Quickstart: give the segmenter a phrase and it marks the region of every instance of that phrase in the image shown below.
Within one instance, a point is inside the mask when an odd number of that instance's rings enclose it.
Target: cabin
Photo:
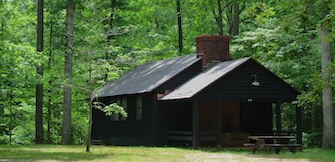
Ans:
[[[128,114],[127,118],[116,114],[107,117],[104,111],[99,109],[93,109],[92,141],[100,141],[104,144],[113,145],[134,145],[157,146],[165,145],[204,146],[214,146],[229,147],[242,146],[248,135],[280,134],[285,133],[281,126],[281,104],[286,103],[294,103],[299,92],[275,74],[252,58],[248,57],[232,60],[229,53],[229,36],[216,36],[204,35],[196,38],[196,54],[192,54],[145,64],[138,67],[98,90],[95,100],[104,105],[108,105],[115,102],[122,106]],[[301,107],[295,106],[296,112],[296,127],[293,133],[297,138],[297,142],[301,144]]]

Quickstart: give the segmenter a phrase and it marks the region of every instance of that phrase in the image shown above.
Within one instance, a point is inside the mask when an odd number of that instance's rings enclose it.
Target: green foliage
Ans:
[[[127,113],[122,106],[121,106],[116,103],[112,103],[114,104],[111,104],[107,106],[104,108],[106,112],[106,115],[111,116],[109,115],[116,114],[120,114],[124,117],[127,117]]]
[[[310,133],[304,133],[303,136],[303,141],[304,147],[321,147],[322,145],[322,132],[314,132]]]
[[[115,10],[111,19],[111,1],[95,0],[93,1],[78,1],[75,6],[74,35],[73,81],[72,115],[73,135],[74,143],[79,144],[84,143],[87,130],[88,98],[90,90],[88,84],[89,63],[92,59],[92,69],[93,89],[97,89],[105,83],[105,73],[108,73],[108,81],[112,81],[138,65],[179,55],[177,39],[177,21],[175,1],[163,0],[116,0]],[[35,52],[36,36],[36,1],[3,0],[0,4],[0,143],[9,143],[9,135],[12,135],[13,143],[28,144],[33,142],[34,124],[35,84],[39,82],[44,84],[44,136],[46,137],[47,105],[50,104],[51,120],[51,135],[52,143],[60,143],[61,139],[64,76],[65,24],[65,2],[58,0],[45,0],[45,8],[44,53]],[[335,3],[328,0],[331,12],[325,17],[321,17],[320,10],[321,1],[317,0],[263,1],[253,1],[238,0],[243,9],[240,15],[239,34],[232,39],[231,52],[233,58],[251,56],[299,90],[298,105],[303,107],[304,127],[305,132],[318,131],[312,129],[311,121],[315,123],[321,122],[321,90],[325,83],[335,87],[335,63],[330,64],[331,80],[329,84],[324,82],[320,79],[319,39],[317,29],[321,23],[330,21],[331,35],[328,41],[333,42],[335,35]],[[202,34],[218,34],[213,11],[217,9],[217,0],[188,0],[181,1],[181,5],[184,48],[182,55],[195,52],[195,37]],[[294,108],[288,104],[283,106],[284,128],[294,128]],[[127,116],[122,107],[116,104],[99,107],[105,110],[108,115],[117,113]],[[222,1],[224,32],[228,33],[227,7],[230,1]],[[36,76],[36,65],[44,65],[44,76]],[[307,141],[313,141],[316,135],[309,133]],[[334,56],[335,47],[331,52]],[[316,116],[313,108],[317,109]]]
[[[114,115],[119,114],[123,117],[127,117],[128,114],[127,113],[122,106],[118,105],[117,103],[113,103],[109,105],[105,105],[101,103],[97,102],[94,102],[94,107],[103,111],[107,116],[111,116]]]

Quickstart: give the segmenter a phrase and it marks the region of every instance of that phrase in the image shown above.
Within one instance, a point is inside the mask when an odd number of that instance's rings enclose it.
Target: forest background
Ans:
[[[335,23],[335,2],[331,0],[177,0],[66,0],[45,0],[39,13],[36,0],[0,0],[0,140],[0,144],[63,143],[81,144],[86,143],[88,126],[89,99],[92,95],[92,91],[117,78],[124,73],[141,64],[195,52],[195,37],[204,34],[231,36],[231,54],[233,58],[251,56],[275,73],[301,92],[296,103],[303,109],[303,144],[308,147],[335,147],[334,135],[335,129],[333,124],[328,132],[323,133],[325,123],[334,123],[334,98],[332,91],[335,86],[335,64],[331,58],[334,54]],[[295,108],[288,104],[283,106],[282,114],[283,122],[283,130],[295,130]],[[64,126],[71,128],[64,134]],[[64,100],[66,95],[71,95],[70,100]],[[42,19],[43,29],[38,29]],[[63,141],[67,133],[70,139]],[[41,19],[36,18],[42,14]]]

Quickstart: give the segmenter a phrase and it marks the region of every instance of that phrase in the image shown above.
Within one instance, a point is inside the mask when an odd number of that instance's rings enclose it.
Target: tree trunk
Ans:
[[[3,39],[3,37],[5,29],[5,19],[4,15],[1,19],[1,26],[0,39]],[[7,2],[3,1],[0,1],[3,6],[5,6],[5,3]]]
[[[115,13],[116,7],[116,0],[112,0],[111,3],[111,11],[108,23],[109,24],[109,28],[107,32],[107,46],[109,46],[113,38],[113,21]],[[105,75],[105,84],[109,83],[108,82],[108,77],[109,79],[108,72],[109,74],[109,70],[107,67]],[[109,56],[108,56],[109,54],[108,49],[105,53],[105,59],[107,63],[109,60]]]
[[[112,33],[113,27],[113,23],[116,7],[116,0],[112,0],[111,3],[111,11],[108,23],[109,24],[109,28],[107,32],[107,42],[110,42],[112,40],[113,36],[113,31]]]
[[[214,9],[213,12],[213,14],[215,18],[218,31],[219,35],[223,35],[223,29],[222,14],[223,10],[222,9],[222,0],[217,0],[217,15]]]
[[[232,3],[232,11],[231,16],[232,14],[231,21],[229,23],[229,34],[232,36],[238,35],[239,26],[240,20],[240,16],[239,16],[241,11],[240,9],[239,2],[238,4],[237,0],[234,0]]]
[[[9,143],[11,146],[12,142],[12,137],[13,125],[12,121],[13,122],[12,118],[13,116],[12,112],[13,102],[13,97],[14,99],[13,92],[13,85],[11,82],[10,86],[9,99],[10,106],[9,107]],[[12,73],[13,75],[13,72]]]
[[[327,40],[330,36],[330,32],[329,25],[331,24],[330,20],[325,20],[327,21],[322,22],[320,26],[320,35],[321,43],[320,47],[321,53],[321,73],[324,84],[325,83],[322,91],[322,95],[323,117],[323,145],[322,147],[326,149],[335,147],[334,128],[334,109],[332,101],[332,88],[330,85],[330,81],[329,66],[332,60],[331,59],[331,44],[329,40]],[[329,5],[326,0],[325,1],[321,1],[321,6],[322,18],[325,18],[329,13]]]
[[[51,109],[52,109],[51,106],[52,108],[51,99],[52,95],[51,88],[52,81],[50,81],[52,80],[48,81],[50,88],[48,91],[48,97],[47,112],[47,143],[50,144],[52,143],[51,132],[51,112],[52,114]]]
[[[329,85],[330,79],[329,69],[328,68],[331,62],[331,55],[330,51],[331,43],[326,39],[330,37],[330,31],[325,23],[322,23],[320,28],[321,50],[322,77],[324,82],[325,82],[325,86],[323,87],[322,94],[323,116],[323,148],[331,148],[335,147],[334,138],[334,114],[333,109],[334,109],[332,101],[332,96],[333,94],[331,86]]]
[[[88,55],[90,55],[89,58],[89,74],[88,83],[89,99],[89,108],[88,106],[89,110],[88,114],[89,120],[88,126],[87,143],[86,152],[89,152],[90,150],[91,140],[92,124],[93,123],[92,118],[92,104],[93,90],[92,85],[93,87],[92,72],[92,61],[91,54]]]
[[[233,6],[232,4],[234,0],[233,0],[228,4],[226,6],[226,21],[227,19],[226,25],[227,33],[230,33],[231,26],[233,19]]]
[[[74,11],[74,7],[73,0],[67,0],[66,19],[66,41],[65,60],[65,64],[64,71],[65,75],[64,96],[64,100],[63,119],[62,140],[62,144],[71,144],[72,140],[71,137],[72,133],[71,126],[71,120],[72,98],[72,68],[73,46],[73,25]]]
[[[183,49],[183,43],[182,28],[182,20],[181,13],[180,0],[176,0],[176,9],[177,13],[178,25],[178,43],[179,47],[178,45],[179,49],[178,47],[179,54],[181,54]]]
[[[49,80],[48,82],[49,86],[48,93],[47,113],[47,143],[51,144],[52,143],[51,132],[51,119],[52,99],[52,87],[51,89],[52,84],[52,80]],[[52,45],[53,33],[53,16],[51,16],[49,30],[50,30],[49,39],[49,52],[48,67],[49,72],[51,69],[52,53],[53,49]],[[52,9],[52,1],[50,1],[50,9]]]
[[[35,116],[35,143],[40,145],[43,141],[43,92],[43,85],[42,81],[43,73],[43,67],[42,65],[37,67],[37,77],[38,82],[36,85],[36,100],[35,107],[36,105]],[[43,35],[44,31],[43,14],[43,0],[38,0],[37,19],[37,44],[36,46],[37,52],[43,52]]]

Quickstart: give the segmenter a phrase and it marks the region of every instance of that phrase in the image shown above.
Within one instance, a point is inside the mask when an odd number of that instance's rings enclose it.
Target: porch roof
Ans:
[[[192,97],[198,93],[202,90],[210,85],[214,82],[227,74],[238,67],[242,64],[251,59],[250,57],[246,57],[246,58],[237,59],[235,60],[225,61],[218,64],[207,70],[196,76],[192,79],[188,81],[173,91],[162,98],[161,100],[170,100],[187,99]]]

